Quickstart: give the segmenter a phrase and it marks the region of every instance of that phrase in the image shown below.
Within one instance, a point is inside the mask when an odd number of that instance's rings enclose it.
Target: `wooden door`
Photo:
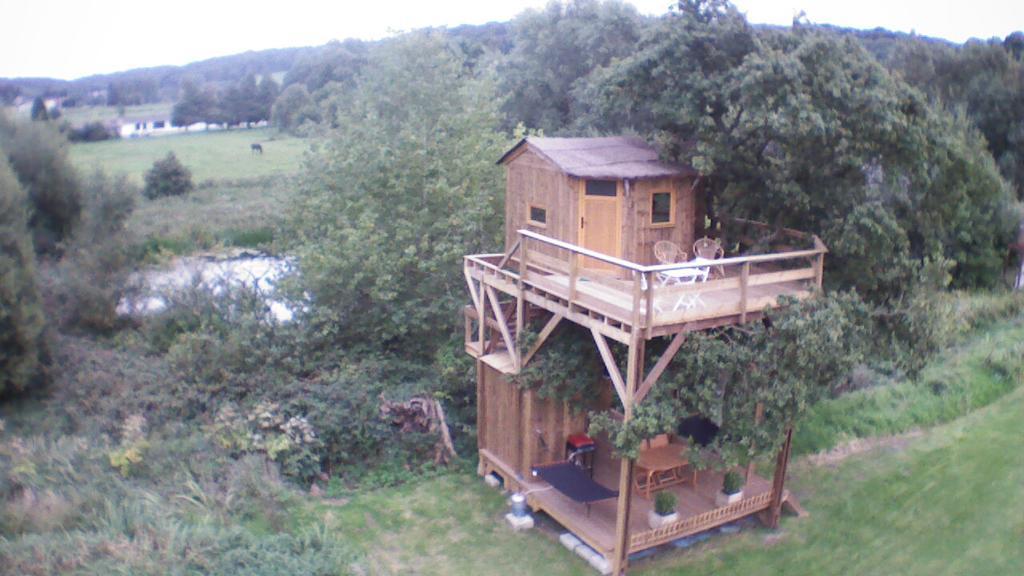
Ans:
[[[621,193],[617,181],[587,180],[581,182],[580,201],[579,243],[582,247],[611,256],[621,257],[621,226],[620,211]],[[593,269],[615,271],[616,266],[591,258],[582,258],[582,267]]]

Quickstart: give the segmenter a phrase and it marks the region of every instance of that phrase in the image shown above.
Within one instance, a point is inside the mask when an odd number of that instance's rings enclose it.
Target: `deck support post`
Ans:
[[[783,499],[785,478],[791,453],[791,448],[793,429],[790,425],[786,431],[786,438],[783,445],[778,454],[776,467],[774,472],[770,504],[767,513],[766,523],[770,529],[774,529],[778,528],[780,518]]]
[[[478,421],[482,422],[484,419],[479,416],[486,413],[486,393],[484,379],[485,378],[483,362],[478,358],[476,360],[476,382]],[[478,427],[477,439],[478,449],[478,475],[483,476],[485,471],[483,461],[479,455],[481,450],[486,448],[486,440],[485,436],[486,430],[486,425]]]
[[[631,512],[632,478],[634,471],[634,460],[624,457],[620,460],[619,491],[616,513],[616,533],[612,561],[612,574],[618,576],[625,573],[627,568],[630,542],[629,527],[629,517]],[[637,330],[632,337],[628,352],[625,392],[623,424],[628,423],[633,417],[634,397],[640,377],[644,371],[644,342]]]

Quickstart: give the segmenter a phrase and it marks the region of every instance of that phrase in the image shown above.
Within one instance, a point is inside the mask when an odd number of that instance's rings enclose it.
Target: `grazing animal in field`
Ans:
[[[263,154],[263,148],[261,144],[257,143],[253,143],[252,145],[251,143],[251,151],[253,154],[258,153],[261,155]]]

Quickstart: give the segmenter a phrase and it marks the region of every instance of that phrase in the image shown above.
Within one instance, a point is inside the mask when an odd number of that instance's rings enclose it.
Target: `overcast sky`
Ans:
[[[507,20],[527,8],[544,6],[547,0],[365,0],[360,2],[320,0],[237,1],[233,0],[45,0],[0,0],[0,77],[44,76],[68,79],[147,66],[177,65],[217,56],[267,48],[319,45],[333,39],[355,38],[376,39],[398,32],[427,26],[451,26]],[[970,38],[1004,37],[1012,31],[1024,29],[1024,2],[1014,0],[734,0],[753,23],[789,24],[802,9],[812,22],[859,28],[879,27],[962,42]],[[645,14],[663,14],[672,2],[668,0],[632,0],[632,4]]]

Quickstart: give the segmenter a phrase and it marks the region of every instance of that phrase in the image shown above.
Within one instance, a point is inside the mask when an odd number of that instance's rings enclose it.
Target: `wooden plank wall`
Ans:
[[[585,414],[581,411],[573,411],[565,402],[550,398],[544,399],[532,393],[533,407],[531,412],[532,418],[532,428],[529,432],[526,441],[531,442],[530,451],[533,460],[530,465],[559,461],[565,459],[565,445],[567,437],[572,434],[586,433],[586,421]]]
[[[572,243],[577,243],[578,199],[578,180],[567,176],[546,160],[531,150],[527,149],[507,163],[506,214],[505,220],[506,242],[506,252],[517,239],[516,230],[523,228],[560,240]],[[527,224],[527,210],[530,203],[547,208],[547,226],[543,227]],[[564,259],[568,256],[560,253],[554,247],[536,247],[546,254]]]
[[[478,398],[478,404],[481,408],[478,414],[478,428],[482,434],[481,448],[488,450],[508,466],[517,470],[524,475],[528,475],[531,466],[561,460],[565,457],[564,449],[567,436],[571,434],[584,433],[586,429],[586,419],[583,411],[573,411],[565,402],[550,398],[542,398],[507,381],[504,375],[484,364],[484,376],[481,388],[482,402]],[[528,416],[529,425],[525,420]]]
[[[484,445],[480,448],[485,448],[513,468],[519,468],[521,452],[520,391],[517,387],[507,382],[504,376],[489,366],[483,365],[484,375],[482,389],[483,398],[482,411],[478,412],[478,428],[484,431]]]
[[[676,243],[687,252],[687,258],[692,258],[692,247],[695,240],[695,220],[698,206],[695,192],[691,188],[692,180],[679,178],[673,179],[659,179],[630,181],[630,195],[625,199],[624,213],[623,258],[641,264],[658,264],[653,253],[654,244],[661,240],[669,240]],[[675,189],[676,199],[675,225],[671,227],[656,227],[651,225],[651,197],[653,192],[661,192]]]

